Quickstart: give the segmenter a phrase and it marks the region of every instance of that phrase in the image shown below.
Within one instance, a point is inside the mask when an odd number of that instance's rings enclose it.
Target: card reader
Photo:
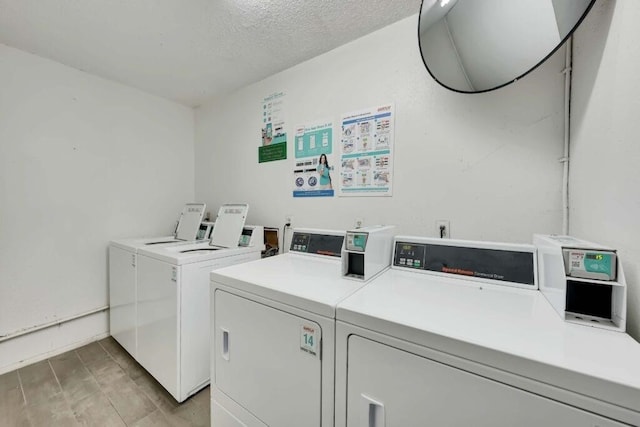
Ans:
[[[563,255],[565,267],[565,271],[567,276],[591,279],[611,281],[616,279],[616,253],[609,251],[604,251],[577,249],[563,249]]]

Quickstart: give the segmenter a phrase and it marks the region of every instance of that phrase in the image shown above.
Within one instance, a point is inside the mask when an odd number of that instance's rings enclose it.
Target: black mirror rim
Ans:
[[[445,84],[435,76],[427,64],[422,52],[422,43],[420,35],[420,24],[422,17],[422,10],[425,0],[422,0],[419,14],[418,27],[418,43],[420,56],[423,63],[428,72],[436,82],[445,88],[455,92],[467,94],[474,94],[490,92],[504,87],[516,82],[535,70],[562,47],[566,42],[573,35],[576,30],[584,20],[594,5],[597,0],[592,0],[580,18],[568,33],[554,49],[527,71],[513,79],[491,88],[481,90],[467,91],[453,88]]]

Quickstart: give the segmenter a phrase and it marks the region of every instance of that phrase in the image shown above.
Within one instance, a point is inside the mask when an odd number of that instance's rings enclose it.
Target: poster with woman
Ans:
[[[335,166],[332,140],[333,130],[333,124],[329,120],[318,124],[297,126],[294,141],[295,162],[293,173],[293,197],[333,197],[335,193],[334,184]]]

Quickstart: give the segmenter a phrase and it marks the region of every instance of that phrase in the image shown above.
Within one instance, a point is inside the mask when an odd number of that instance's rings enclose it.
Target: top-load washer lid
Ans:
[[[179,245],[148,247],[139,249],[138,254],[142,256],[155,259],[173,265],[181,265],[204,262],[216,259],[220,259],[228,257],[242,256],[255,253],[259,254],[261,250],[259,246],[240,247],[238,246],[231,248],[214,248],[209,246],[209,242],[194,242],[187,244]]]
[[[160,239],[162,240],[151,241],[144,243],[144,246],[149,246],[166,244],[169,243],[182,242],[182,240],[180,240],[174,237],[167,237],[169,238]]]
[[[220,207],[210,241],[211,246],[226,248],[237,248],[239,239],[244,227],[249,208],[248,204],[225,204]]]
[[[219,250],[224,248],[218,247],[206,246],[208,247],[193,248],[185,249],[180,251],[180,253],[200,252],[209,252]]]
[[[189,243],[185,241],[179,241],[173,236],[162,236],[160,237],[153,237],[133,238],[119,239],[110,241],[110,246],[117,247],[134,253],[143,248],[158,246],[163,246],[171,244],[176,245]]]
[[[191,241],[195,241],[206,209],[206,204],[202,203],[190,203],[185,205],[181,214],[176,232],[176,239],[180,240]]]

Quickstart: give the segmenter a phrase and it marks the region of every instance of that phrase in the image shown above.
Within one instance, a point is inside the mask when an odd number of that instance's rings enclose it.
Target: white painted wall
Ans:
[[[575,36],[572,108],[572,137],[570,173],[570,231],[573,235],[618,248],[628,284],[628,332],[640,341],[640,115],[640,51],[638,47],[638,23],[640,19],[640,2],[633,0],[598,2]]]
[[[0,44],[0,336],[108,305],[107,268],[107,244],[112,238],[170,234],[183,204],[194,199],[194,113],[191,109]],[[0,373],[22,361],[28,362],[108,332],[107,313],[100,313],[80,324],[51,328],[37,334],[0,343]]]
[[[401,233],[434,236],[436,219],[451,220],[452,236],[456,238],[530,242],[533,233],[557,233],[561,231],[561,167],[563,124],[563,50],[525,79],[499,91],[476,95],[458,94],[442,88],[433,81],[422,64],[417,41],[418,16],[415,15],[339,48],[196,109],[196,198],[216,207],[225,202],[242,201],[251,204],[248,222],[282,227],[286,214],[293,214],[293,225],[333,228],[352,228],[356,217],[363,217],[366,226],[378,223],[397,224]],[[392,197],[315,199],[292,199],[293,145],[289,143],[288,160],[262,164],[257,163],[257,150],[260,139],[262,98],[275,91],[285,91],[288,115],[287,130],[290,134],[296,125],[328,118],[334,120],[334,136],[341,113],[395,101],[396,112],[394,193]]]

